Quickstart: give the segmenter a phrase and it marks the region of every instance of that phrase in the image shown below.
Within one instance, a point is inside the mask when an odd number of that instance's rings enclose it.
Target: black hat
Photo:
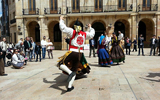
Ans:
[[[115,35],[115,32],[111,33]]]
[[[81,24],[78,20],[78,17],[74,25],[81,26]]]

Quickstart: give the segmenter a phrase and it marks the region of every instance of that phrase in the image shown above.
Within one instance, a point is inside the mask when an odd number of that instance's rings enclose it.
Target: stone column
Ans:
[[[136,15],[138,15],[136,13],[132,13],[131,16],[132,20],[131,18],[131,34],[132,32],[131,36],[131,40],[132,40],[137,37],[135,36],[138,36],[138,30],[137,32],[138,28]]]
[[[44,20],[46,20],[44,16],[39,16],[39,22],[38,22],[40,26],[40,37],[42,41],[44,35],[45,37],[46,35],[46,39],[49,38],[49,34],[48,29],[46,23],[43,22],[47,22]]]
[[[160,13],[157,13],[157,26],[155,32],[156,30],[157,36],[160,36]]]

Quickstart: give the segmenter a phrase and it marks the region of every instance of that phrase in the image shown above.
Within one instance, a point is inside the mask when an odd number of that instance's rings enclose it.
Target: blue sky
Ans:
[[[2,6],[0,1],[0,16],[2,16]]]

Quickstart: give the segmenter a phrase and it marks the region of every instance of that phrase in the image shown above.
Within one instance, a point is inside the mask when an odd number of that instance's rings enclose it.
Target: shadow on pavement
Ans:
[[[160,73],[149,73],[149,75],[145,77],[153,77],[151,78],[158,76],[160,77]]]
[[[68,84],[66,80],[67,80],[67,76],[63,74],[60,74],[60,75],[53,80],[54,81],[49,81],[45,78],[43,78],[43,82],[46,83],[54,84],[49,87],[51,88],[55,88],[53,89],[61,90],[61,92],[62,90],[61,95],[66,93],[66,90],[65,90],[59,87],[62,86],[67,86],[67,84]]]
[[[67,90],[67,85],[68,85],[67,81],[68,75],[63,74],[59,73],[56,73],[52,75],[56,75],[61,74],[52,81],[49,81],[45,78],[43,78],[43,81],[44,83],[53,84],[48,88],[52,88],[62,91],[61,94],[62,95],[66,93],[66,90],[65,90],[59,87],[61,86],[65,86]],[[77,80],[84,78],[87,78],[87,75],[84,75],[76,77],[76,81]]]
[[[160,73],[148,73],[150,74],[145,77],[153,78],[158,76],[159,77],[160,77]],[[150,81],[156,82],[160,82],[160,80],[150,79],[145,78],[141,77],[139,78],[144,79]]]

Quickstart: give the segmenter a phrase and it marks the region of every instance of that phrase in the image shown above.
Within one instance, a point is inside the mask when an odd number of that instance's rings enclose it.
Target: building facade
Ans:
[[[2,28],[1,33],[1,37],[6,37],[6,38],[9,43],[10,38],[9,40],[10,35],[9,22],[9,18],[8,11],[9,13],[8,9],[9,11],[8,6],[8,0],[1,0],[2,8],[2,17],[1,22],[2,20],[1,24],[2,22],[2,26],[1,30]]]
[[[94,39],[97,40],[100,35],[103,34],[109,24],[110,25],[114,26],[114,30],[118,36],[117,32],[120,31],[124,33],[125,37],[128,37],[132,39],[137,38],[141,34],[143,34],[145,41],[145,47],[149,47],[150,38],[154,35],[159,36],[160,34],[160,0],[8,0],[10,1],[9,5],[10,27],[11,38],[12,42],[17,42],[21,38],[28,36],[33,37],[35,42],[40,42],[40,41],[44,35],[51,39],[56,49],[63,49],[61,50],[68,48],[63,38],[67,36],[62,33],[59,28],[59,17],[62,13],[65,17],[65,22],[68,27],[73,27],[74,23],[78,18],[82,26],[84,26],[89,23],[91,23],[96,32]],[[85,42],[88,43],[88,41]]]

